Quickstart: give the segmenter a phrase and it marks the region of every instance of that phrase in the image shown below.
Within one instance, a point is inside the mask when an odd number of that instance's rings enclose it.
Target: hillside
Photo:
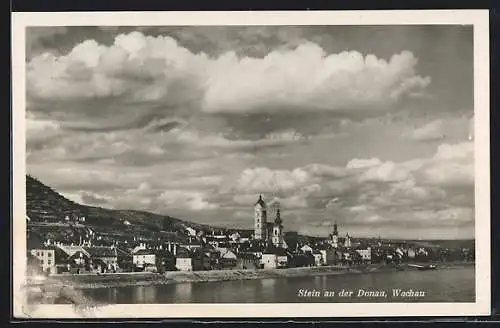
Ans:
[[[67,216],[71,217],[76,216],[86,218],[86,225],[106,227],[123,227],[123,222],[126,220],[132,224],[148,230],[184,231],[184,226],[188,226],[198,229],[209,229],[209,226],[194,223],[181,220],[173,217],[140,211],[128,210],[115,210],[78,204],[66,198],[51,188],[35,178],[28,175],[26,177],[26,199],[27,215],[33,222],[42,221],[54,222],[63,220]]]

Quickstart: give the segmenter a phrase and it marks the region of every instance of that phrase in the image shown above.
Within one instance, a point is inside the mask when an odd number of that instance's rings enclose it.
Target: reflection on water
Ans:
[[[186,283],[152,286],[140,286],[96,289],[85,290],[85,293],[98,301],[114,304],[141,303],[275,303],[298,302],[474,302],[475,289],[474,266],[435,270],[431,271],[403,271],[379,273],[353,274],[306,277],[278,278],[200,283]],[[372,290],[385,290],[389,297],[385,299],[376,298],[336,297],[305,298],[297,295],[300,289],[327,291],[353,290],[355,296],[359,289]],[[425,291],[425,297],[391,298],[392,290],[397,288],[406,290]]]
[[[174,289],[173,293],[175,294],[175,298],[176,298],[175,302],[182,303],[186,303],[190,301],[192,293],[193,288],[193,284],[189,283],[179,283],[181,284],[176,284],[172,285],[173,289]]]
[[[133,303],[155,303],[157,298],[157,290],[156,286],[137,286],[131,290],[133,291],[132,295]]]

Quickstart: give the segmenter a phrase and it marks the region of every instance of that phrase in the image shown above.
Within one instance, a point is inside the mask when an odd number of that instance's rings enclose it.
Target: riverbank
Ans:
[[[186,272],[180,271],[168,272],[163,274],[149,273],[126,273],[104,274],[56,275],[50,276],[44,284],[46,286],[59,286],[61,285],[70,286],[76,289],[85,289],[114,287],[159,285],[179,283],[190,283],[241,280],[264,279],[269,278],[300,277],[330,275],[349,274],[378,273],[400,271],[400,270],[409,271],[418,270],[405,264],[399,266],[393,265],[371,264],[347,267],[339,266],[303,267],[279,269],[239,270],[218,270]],[[437,270],[456,267],[473,266],[475,263],[461,262],[453,263],[435,263]]]

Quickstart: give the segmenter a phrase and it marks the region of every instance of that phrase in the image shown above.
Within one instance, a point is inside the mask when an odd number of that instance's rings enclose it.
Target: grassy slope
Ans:
[[[168,230],[179,231],[184,230],[184,225],[190,226],[197,229],[208,228],[208,226],[185,221],[169,216],[156,214],[143,211],[125,210],[115,210],[98,207],[82,205],[74,202],[66,198],[51,188],[31,176],[26,176],[26,197],[27,215],[34,221],[46,219],[61,220],[67,215],[85,216],[87,224],[91,225],[115,227],[123,226],[123,220],[127,220],[131,223],[150,229],[155,230],[163,229]]]

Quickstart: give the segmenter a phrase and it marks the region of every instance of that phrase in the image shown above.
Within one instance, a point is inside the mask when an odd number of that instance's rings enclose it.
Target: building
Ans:
[[[178,254],[176,258],[176,263],[175,265],[177,270],[182,271],[193,271],[193,259],[187,251],[185,252],[183,251]]]
[[[221,269],[231,269],[237,266],[237,257],[235,253],[229,249],[227,248],[218,248],[215,250],[217,250],[219,254],[220,266]]]
[[[333,231],[330,235],[330,239],[329,241],[334,248],[338,248],[338,228],[336,222],[334,225]]]
[[[350,236],[349,233],[346,233],[346,236],[344,242],[344,247],[346,248],[350,248],[352,245],[352,241]]]
[[[85,250],[90,256],[91,261],[100,260],[106,265],[104,267],[103,265],[104,271],[111,272],[116,272],[118,269],[118,257],[116,249],[114,246],[110,247],[104,246],[96,246],[92,247],[84,247]]]
[[[272,238],[271,239],[273,246],[278,247],[283,247],[283,241],[284,243],[283,234],[283,223],[281,219],[280,209],[278,208],[276,213],[276,217],[274,223],[272,234]]]
[[[264,269],[283,268],[288,267],[288,257],[286,252],[284,249],[280,248],[268,247],[262,254],[261,263]]]
[[[132,261],[134,266],[139,269],[144,269],[146,266],[151,265],[156,265],[156,255],[153,251],[144,249],[140,249],[132,255]]]
[[[322,255],[322,258],[323,264],[328,265],[332,265],[337,264],[337,263],[339,256],[337,256],[337,250],[334,248],[324,248],[319,250],[319,251]]]
[[[308,245],[304,245],[299,249],[304,253],[311,253],[313,252],[313,248]]]
[[[371,261],[371,247],[368,247],[364,248],[360,248],[356,249],[356,252],[361,256],[361,260],[366,263],[372,262]]]
[[[56,274],[56,270],[55,247],[39,247],[30,251],[31,255],[37,259],[42,271],[49,274]]]
[[[261,268],[261,266],[260,259],[255,255],[251,253],[239,253],[237,257],[237,263],[236,268],[245,270],[246,269],[257,269]]]
[[[312,254],[314,258],[314,265],[317,266],[322,266],[324,262],[323,261],[323,254],[319,251],[313,251]]]
[[[267,208],[266,204],[263,200],[260,194],[258,200],[254,206],[254,238],[257,240],[267,240]]]

